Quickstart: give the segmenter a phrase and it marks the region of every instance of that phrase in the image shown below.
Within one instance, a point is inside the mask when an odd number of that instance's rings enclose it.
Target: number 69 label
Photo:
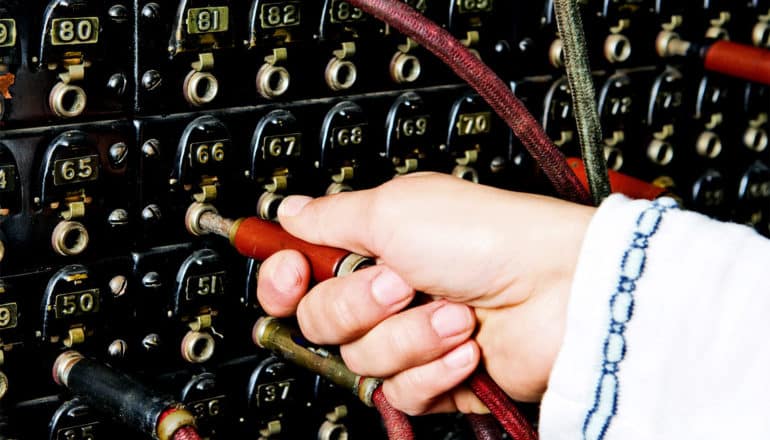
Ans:
[[[98,17],[78,17],[76,18],[59,18],[53,19],[50,34],[51,44],[55,46],[64,45],[94,44],[98,42],[100,22]]]

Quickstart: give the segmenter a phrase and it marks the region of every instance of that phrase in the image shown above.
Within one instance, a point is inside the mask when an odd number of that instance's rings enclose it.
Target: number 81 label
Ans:
[[[51,40],[51,44],[55,46],[64,45],[94,44],[98,42],[100,25],[98,17],[80,17],[76,18],[61,18],[53,19],[50,34]]]

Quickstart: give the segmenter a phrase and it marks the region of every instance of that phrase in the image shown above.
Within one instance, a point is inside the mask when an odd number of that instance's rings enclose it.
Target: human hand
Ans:
[[[594,209],[541,196],[515,193],[474,184],[449,176],[431,173],[420,173],[394,179],[376,188],[315,199],[299,196],[287,197],[278,210],[280,224],[293,235],[313,243],[342,248],[378,259],[378,265],[320,283],[307,292],[310,270],[306,259],[296,251],[281,251],[262,263],[258,281],[258,300],[269,314],[281,317],[296,314],[304,336],[316,344],[340,344],[342,356],[349,368],[358,374],[385,378],[382,390],[392,405],[411,415],[449,411],[483,412],[483,405],[461,383],[475,370],[480,358],[493,379],[514,399],[533,402],[541,397],[563,338],[568,296],[582,240]],[[433,295],[434,301],[407,309],[417,290]]]

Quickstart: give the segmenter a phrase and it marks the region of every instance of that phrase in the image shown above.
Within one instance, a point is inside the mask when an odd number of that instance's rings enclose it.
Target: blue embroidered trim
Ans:
[[[593,405],[585,417],[582,431],[584,440],[602,440],[617,410],[617,399],[619,387],[618,372],[626,353],[625,329],[633,315],[636,285],[644,271],[650,238],[656,234],[664,214],[668,211],[678,207],[675,201],[669,198],[662,198],[655,201],[638,216],[631,241],[621,260],[618,282],[609,302],[609,324],[608,333],[603,346],[602,370],[596,387]]]

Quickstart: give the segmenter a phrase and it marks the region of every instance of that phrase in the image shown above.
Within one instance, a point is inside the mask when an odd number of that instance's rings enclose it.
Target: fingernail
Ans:
[[[301,283],[302,279],[299,272],[294,265],[288,263],[278,262],[278,263],[272,273],[272,277],[271,281],[275,288],[281,292],[292,293],[296,290]]]
[[[447,303],[432,313],[431,321],[432,327],[439,336],[444,338],[456,335],[465,331],[472,325],[472,318],[468,307],[457,304]]]
[[[411,287],[404,282],[402,278],[390,270],[386,269],[376,276],[372,282],[371,287],[373,296],[377,303],[383,306],[391,306],[403,301],[411,295],[413,291]]]
[[[284,199],[279,206],[278,211],[278,215],[286,217],[296,216],[312,199],[311,197],[303,196],[289,196]]]
[[[443,360],[451,368],[457,369],[465,367],[473,362],[474,354],[473,345],[466,343],[444,356]]]

